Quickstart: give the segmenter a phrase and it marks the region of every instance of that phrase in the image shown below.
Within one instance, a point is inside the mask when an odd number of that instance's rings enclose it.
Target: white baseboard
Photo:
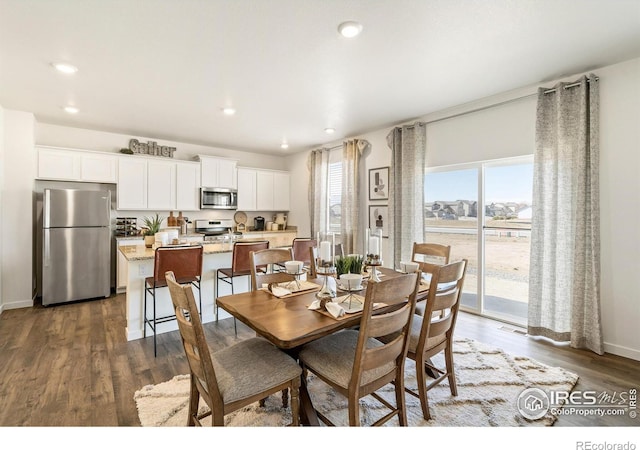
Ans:
[[[0,311],[5,310],[24,308],[29,308],[34,306],[34,301],[31,299],[27,300],[17,301],[6,303],[0,306]]]
[[[604,352],[632,359],[640,362],[640,350],[634,349],[627,347],[619,345],[607,343],[605,341],[604,346]]]
[[[4,311],[4,304],[0,304],[0,314],[1,316],[3,309]]]

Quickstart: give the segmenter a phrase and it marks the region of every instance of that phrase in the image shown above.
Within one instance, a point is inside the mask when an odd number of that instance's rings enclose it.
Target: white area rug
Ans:
[[[428,392],[432,418],[429,422],[423,419],[419,400],[411,395],[405,394],[408,410],[408,419],[411,426],[550,426],[557,418],[549,413],[539,420],[530,421],[522,417],[516,407],[516,399],[522,390],[529,387],[539,387],[545,390],[571,391],[579,379],[577,375],[558,367],[550,367],[529,358],[510,355],[499,349],[471,340],[457,340],[454,344],[454,361],[458,383],[458,397],[451,396],[447,380]],[[189,391],[189,375],[179,375],[166,382],[145,386],[134,394],[141,424],[145,426],[185,426]],[[280,395],[272,395],[267,399],[265,407],[261,408],[256,403],[225,417],[225,426],[284,426],[291,422],[290,408],[282,409]],[[325,413],[335,424],[348,425],[346,399],[319,380],[309,376],[309,390],[314,406]],[[361,400],[361,423],[367,426],[388,411],[374,399],[369,396]],[[409,359],[406,364],[405,381],[408,387],[416,388],[415,365]],[[380,391],[395,404],[393,388],[390,384]],[[386,424],[393,427],[398,424],[397,419],[392,419]],[[443,366],[443,359],[433,358],[438,367]]]

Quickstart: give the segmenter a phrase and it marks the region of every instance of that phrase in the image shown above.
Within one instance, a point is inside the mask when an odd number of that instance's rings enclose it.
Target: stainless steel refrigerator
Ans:
[[[110,219],[111,191],[92,191],[72,189],[45,189],[43,195],[42,285],[42,305],[48,305],[84,299],[106,297],[110,296],[110,280],[111,238]]]

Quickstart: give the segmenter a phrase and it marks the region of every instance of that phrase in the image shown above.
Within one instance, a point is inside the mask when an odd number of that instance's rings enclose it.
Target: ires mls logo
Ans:
[[[522,416],[530,420],[536,420],[542,418],[548,412],[550,405],[550,400],[547,394],[542,389],[536,388],[527,388],[520,393],[517,400],[517,407]]]
[[[627,415],[634,420],[637,416],[637,389],[633,388],[626,391],[604,391],[600,392],[591,390],[559,391],[551,390],[547,392],[537,388],[527,388],[520,393],[517,400],[517,407],[522,416],[530,420],[536,420],[542,418],[549,412],[553,415],[611,416],[618,416]]]

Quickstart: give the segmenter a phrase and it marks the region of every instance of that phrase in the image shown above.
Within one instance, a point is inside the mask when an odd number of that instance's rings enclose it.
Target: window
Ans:
[[[340,233],[341,217],[342,174],[342,153],[341,148],[331,151],[329,159],[328,182],[327,196],[328,198],[328,225],[327,230],[331,232]]]
[[[429,169],[425,177],[425,241],[451,245],[451,261],[466,258],[469,264],[467,270],[461,303],[462,308],[521,325],[526,325],[527,315],[533,172],[532,158],[525,157],[463,165]]]

